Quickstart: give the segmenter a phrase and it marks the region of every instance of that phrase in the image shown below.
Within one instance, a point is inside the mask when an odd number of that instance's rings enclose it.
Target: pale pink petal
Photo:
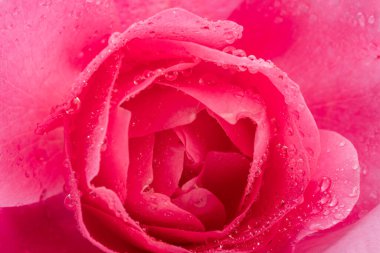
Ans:
[[[367,212],[374,206],[378,204],[380,199],[380,193],[377,186],[380,179],[380,170],[378,170],[380,148],[379,141],[379,125],[373,122],[380,122],[378,101],[380,96],[380,79],[378,74],[380,70],[380,38],[379,34],[380,8],[378,1],[373,0],[357,2],[353,1],[274,1],[247,1],[243,8],[239,9],[229,18],[245,26],[245,30],[243,39],[238,46],[248,49],[248,53],[254,53],[267,58],[272,58],[275,63],[286,71],[293,80],[300,85],[306,100],[320,127],[337,131],[350,139],[357,149],[360,157],[360,162],[363,169],[362,177],[361,196],[359,202],[352,215],[356,219]],[[325,10],[334,10],[327,14]]]
[[[380,237],[380,206],[377,206],[356,223],[348,226],[338,232],[331,232],[326,236],[316,238],[302,241],[296,245],[295,252],[299,253],[303,252],[307,253],[318,252],[334,253],[347,252],[359,252],[374,253],[379,252],[380,248],[379,235]]]
[[[67,210],[63,204],[63,196],[59,195],[48,199],[48,200],[30,205],[19,207],[4,208],[0,209],[0,230],[1,252],[6,253],[26,252],[35,253],[49,253],[53,252],[62,253],[66,252],[79,253],[83,252],[100,253],[102,252],[94,246],[80,234],[77,228],[77,224],[71,212]]]
[[[70,89],[75,78],[89,60],[97,54],[105,45],[99,43],[101,38],[117,27],[114,9],[110,4],[104,3],[97,5],[83,2],[66,1],[62,2],[48,1],[8,1],[1,3],[0,10],[1,21],[0,70],[0,97],[1,131],[0,135],[1,151],[0,165],[1,169],[0,198],[0,206],[9,206],[26,204],[38,201],[41,197],[50,196],[60,191],[63,183],[62,177],[64,172],[62,131],[53,132],[44,136],[35,136],[34,131],[35,127],[48,115],[51,108],[62,101],[64,96]],[[15,189],[15,181],[18,187]]]

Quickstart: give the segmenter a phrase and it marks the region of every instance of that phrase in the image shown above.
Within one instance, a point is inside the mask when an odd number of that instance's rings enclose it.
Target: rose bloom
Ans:
[[[380,82],[380,5],[378,1],[143,1],[20,1],[0,2],[0,37],[1,130],[0,171],[0,232],[1,252],[321,252],[378,252],[380,231],[379,184]]]

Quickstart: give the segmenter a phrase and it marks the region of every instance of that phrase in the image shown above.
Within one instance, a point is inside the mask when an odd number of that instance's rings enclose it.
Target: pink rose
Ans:
[[[169,4],[97,1],[58,3],[48,1],[35,4],[22,2],[1,4],[2,35],[1,54],[2,126],[0,204],[4,207],[0,213],[0,238],[6,252],[57,252],[57,247],[72,252],[187,252],[240,252],[329,250],[339,252],[356,247],[355,251],[375,251],[378,247],[373,239],[380,233],[376,184],[380,176],[375,164],[378,159],[377,124],[378,110],[376,105],[379,61],[376,12],[380,7],[376,1],[360,8],[348,3],[273,2],[261,3],[226,1],[221,9],[218,3]],[[177,4],[211,20],[178,8],[157,12]],[[337,9],[327,18],[322,15],[327,8]],[[360,163],[354,146],[340,133],[352,140],[359,153]],[[374,233],[364,237],[362,231],[370,230]]]

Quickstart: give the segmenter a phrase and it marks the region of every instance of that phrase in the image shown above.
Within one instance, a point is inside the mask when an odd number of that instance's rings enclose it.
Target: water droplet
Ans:
[[[334,207],[338,204],[338,200],[337,200],[336,196],[332,196],[330,203],[327,205],[330,207]]]
[[[232,46],[226,46],[222,51],[226,53],[227,53],[231,54],[235,49],[236,51],[236,48]]]
[[[138,75],[140,76],[136,76],[133,81],[133,84],[137,86],[138,85],[139,85],[145,81],[146,79],[146,77],[142,75]]]
[[[178,72],[176,71],[170,71],[165,74],[165,79],[169,81],[173,81],[177,79],[178,75]]]
[[[359,195],[359,187],[355,186],[354,186],[350,194],[349,193],[349,197],[355,197]]]
[[[354,165],[352,169],[354,170],[358,170],[360,168],[359,164],[355,164],[357,165]]]
[[[336,213],[334,216],[335,219],[340,220],[344,218],[344,215],[340,213]]]
[[[331,195],[330,194],[326,194],[324,195],[323,195],[321,199],[319,201],[322,205],[326,204],[331,198]]]
[[[342,141],[339,143],[339,147],[344,147],[346,143],[344,142],[346,141]]]
[[[108,143],[107,138],[104,138],[103,142],[101,146],[101,151],[103,152],[107,150],[107,141]]]
[[[207,202],[207,196],[197,196],[196,199],[193,200],[193,203],[195,207],[202,208],[206,206]]]
[[[357,15],[357,19],[360,26],[363,27],[365,26],[365,18],[363,13],[362,12],[358,12]]]
[[[247,58],[252,61],[256,60],[257,58],[253,55],[248,55]]]
[[[236,49],[232,51],[232,54],[239,57],[246,57],[246,52],[244,50],[240,49]]]
[[[319,184],[321,192],[324,192],[330,188],[331,184],[331,179],[327,177],[322,177],[322,178]]]
[[[290,127],[287,129],[287,133],[289,136],[293,136],[294,135],[294,131],[292,127]]]
[[[225,42],[229,44],[230,44],[234,43],[235,39],[235,35],[233,31],[226,31],[224,35],[225,37]]]
[[[367,23],[371,25],[375,23],[375,19],[374,15],[370,15],[372,16],[369,16],[367,21],[369,22]]]
[[[73,210],[75,206],[75,202],[71,194],[69,194],[65,197],[64,202],[64,204],[67,209],[72,210]]]
[[[72,114],[79,110],[81,102],[82,101],[78,98],[80,97],[75,97],[75,98],[71,100],[70,104],[68,109],[65,110],[66,114]]]

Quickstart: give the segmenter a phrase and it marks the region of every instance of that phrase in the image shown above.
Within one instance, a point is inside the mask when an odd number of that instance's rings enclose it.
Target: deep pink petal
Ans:
[[[196,120],[190,124],[183,126],[177,127],[175,131],[185,147],[186,153],[190,161],[189,163],[190,167],[198,166],[202,164],[204,161],[208,152],[212,150],[217,151],[231,151],[235,148],[226,135],[223,130],[218,124],[215,119],[209,116],[206,111],[201,111],[197,116]]]
[[[100,167],[98,175],[94,178],[93,183],[97,186],[104,186],[114,191],[119,196],[121,200],[124,200],[126,196],[127,187],[126,187],[129,163],[129,152],[129,137],[128,132],[132,113],[122,108],[113,107],[110,112],[108,128],[105,138],[100,149],[102,153]]]
[[[160,133],[156,133],[155,145],[154,147],[153,170],[153,179],[152,186],[155,192],[161,193],[170,196],[177,190],[179,186],[179,182],[183,171],[185,148],[176,135],[173,131],[165,131]]]
[[[63,101],[63,97],[69,91],[75,78],[85,65],[104,45],[98,43],[103,36],[110,33],[112,29],[117,27],[113,6],[105,3],[98,5],[82,2],[69,1],[61,2],[48,1],[39,3],[27,1],[8,1],[1,4],[0,11],[1,42],[0,49],[0,97],[1,131],[0,135],[1,151],[0,165],[1,169],[0,198],[0,206],[9,206],[26,204],[38,201],[41,197],[50,196],[60,191],[63,183],[62,177],[64,172],[62,133],[58,131],[44,136],[37,136],[33,133],[35,128],[49,112],[50,108]],[[15,181],[20,188],[15,190]]]
[[[253,157],[254,147],[254,138],[256,130],[257,125],[247,118],[243,118],[237,121],[236,124],[230,124],[226,121],[216,115],[213,115],[230,139],[239,150],[245,155],[249,157]]]
[[[153,161],[154,135],[150,135],[148,136],[130,139],[129,144],[129,154],[124,154],[129,156],[129,161],[130,161],[128,169],[127,186],[127,194],[132,196],[141,192],[149,187],[153,180],[153,169],[152,167]]]
[[[115,2],[118,7],[120,19],[121,19],[124,27],[126,27],[134,22],[142,20],[147,18],[159,12],[168,8],[179,7],[186,9],[196,14],[206,18],[213,19],[223,19],[227,18],[230,14],[243,0],[211,0],[206,2],[195,0],[197,1],[173,0],[168,1],[156,0],[115,0]]]
[[[225,208],[223,204],[216,195],[207,189],[201,187],[197,187],[185,193],[181,194],[177,197],[171,201],[183,209],[188,211],[196,216],[204,224],[205,228],[209,230],[218,229],[222,228],[225,223],[226,219],[226,213]]]
[[[196,184],[207,189],[217,196],[221,200],[225,207],[229,219],[233,218],[239,210],[243,198],[246,185],[248,183],[248,179],[250,166],[250,161],[242,155],[237,153],[226,153],[210,151],[206,156],[203,170],[197,179]]]

